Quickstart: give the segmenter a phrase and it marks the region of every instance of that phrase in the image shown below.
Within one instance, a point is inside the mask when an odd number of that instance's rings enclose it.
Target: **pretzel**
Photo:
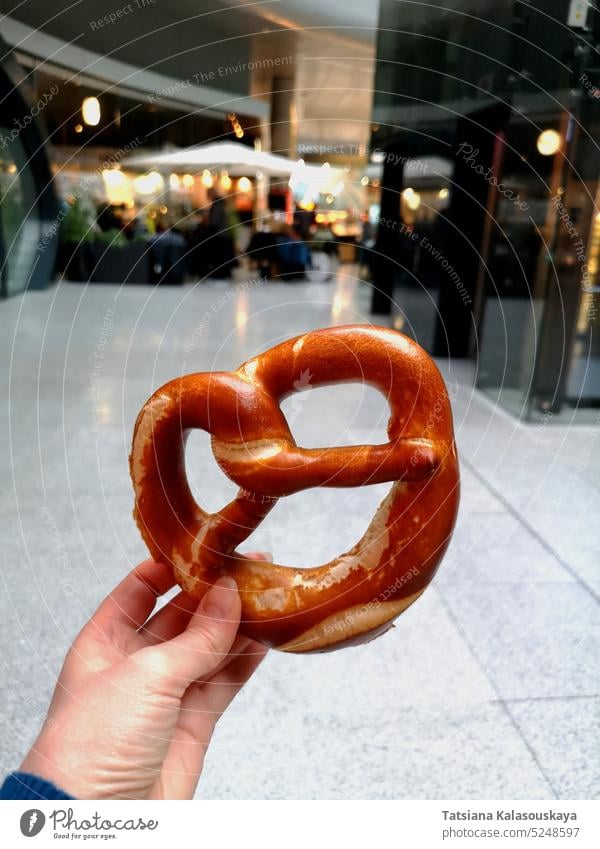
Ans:
[[[244,363],[236,372],[193,373],[171,381],[154,393],[141,410],[135,425],[130,467],[135,493],[134,517],[153,558],[171,565],[178,584],[198,601],[224,573],[236,578],[242,601],[242,634],[287,652],[323,651],[364,642],[384,632],[422,593],[434,575],[448,545],[455,522],[459,498],[459,475],[449,400],[445,384],[433,361],[417,344],[396,331],[363,325],[316,330],[285,342]],[[392,486],[362,538],[351,550],[317,568],[294,568],[246,558],[235,549],[254,531],[280,498],[316,486],[351,487],[392,481]],[[296,444],[279,403],[295,391],[308,369],[311,388],[344,382],[362,382],[380,390],[390,405],[387,444],[304,449]],[[240,487],[235,499],[216,513],[205,513],[194,500],[186,478],[184,452],[186,434],[195,427],[211,433],[213,454],[224,473]]]

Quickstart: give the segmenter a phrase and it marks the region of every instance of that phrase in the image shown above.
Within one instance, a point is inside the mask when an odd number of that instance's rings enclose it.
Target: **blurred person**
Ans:
[[[231,215],[226,198],[220,195],[215,188],[211,187],[207,193],[211,203],[208,215],[207,238],[205,248],[207,271],[207,276],[222,279],[230,278],[236,262],[234,239],[231,227]]]
[[[237,249],[238,241],[242,233],[241,220],[233,200],[230,196],[225,199],[226,216],[228,228],[228,232],[231,234],[235,248]]]
[[[279,259],[277,249],[278,234],[273,230],[273,223],[269,215],[265,215],[259,223],[259,227],[252,235],[246,250],[251,268],[256,268],[262,276],[268,279],[273,279],[277,273]]]
[[[319,250],[323,251],[330,256],[338,257],[338,247],[337,240],[331,229],[330,225],[323,223],[316,223],[311,233],[311,245],[314,250]]]
[[[368,217],[363,221],[361,238],[358,242],[358,252],[357,259],[359,267],[370,274],[372,255],[375,245],[376,237],[376,229],[374,224]]]
[[[109,203],[103,203],[98,206],[96,216],[97,225],[102,231],[107,232],[115,229],[120,230],[123,226],[123,212],[125,208],[125,204],[117,205]]]
[[[306,242],[302,240],[299,234],[293,225],[290,225],[285,227],[277,243],[277,248],[280,265],[280,275],[287,280],[299,280],[304,279],[306,271],[310,263],[310,251]]]
[[[150,235],[151,235],[148,230],[146,217],[143,213],[137,212],[131,216],[124,226],[124,232],[127,238],[132,241],[137,240],[147,240]]]
[[[294,213],[293,227],[303,241],[307,241],[310,237],[310,233],[314,218],[313,212],[297,208]]]
[[[149,241],[151,253],[151,261],[154,284],[174,285],[183,284],[186,267],[187,251],[187,243],[185,238],[178,232],[168,227],[164,219],[159,219],[156,226],[156,233]]]

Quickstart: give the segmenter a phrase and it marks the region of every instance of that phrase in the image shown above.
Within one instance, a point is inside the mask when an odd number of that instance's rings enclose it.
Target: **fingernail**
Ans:
[[[263,556],[264,560],[269,562],[273,562],[273,554],[270,552],[263,552]]]
[[[226,618],[231,612],[235,603],[237,591],[237,585],[234,579],[228,575],[219,579],[208,592],[204,598],[202,608],[204,613],[215,618]]]

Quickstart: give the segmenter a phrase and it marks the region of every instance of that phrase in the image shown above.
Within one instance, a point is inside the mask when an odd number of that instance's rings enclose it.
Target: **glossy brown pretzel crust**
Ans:
[[[135,425],[130,467],[135,493],[135,519],[153,558],[170,564],[181,587],[199,600],[223,573],[235,577],[242,597],[242,633],[281,650],[298,652],[323,651],[363,642],[388,629],[396,617],[420,596],[434,575],[449,542],[458,509],[459,475],[449,400],[444,381],[429,355],[409,338],[389,329],[358,325],[313,331],[285,342],[244,363],[237,371],[193,374],[173,380],[155,392],[141,410]],[[350,487],[394,481],[362,539],[349,551],[315,569],[301,569],[246,559],[235,550],[252,532],[281,497],[315,486]],[[279,405],[306,371],[310,372],[310,388],[344,382],[362,382],[381,390],[390,405],[387,444],[305,450],[297,446]],[[194,427],[211,433],[213,453],[223,472],[241,488],[235,499],[216,514],[208,514],[199,507],[188,488],[184,459],[185,436]]]

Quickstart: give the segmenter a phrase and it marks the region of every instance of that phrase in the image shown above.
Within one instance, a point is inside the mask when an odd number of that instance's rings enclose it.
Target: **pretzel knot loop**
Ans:
[[[225,572],[236,579],[242,599],[242,633],[285,651],[322,651],[367,641],[390,627],[394,619],[419,597],[434,575],[448,545],[458,509],[459,477],[449,400],[445,385],[433,361],[418,345],[397,332],[367,325],[321,329],[282,343],[242,365],[236,372],[199,373],[175,379],[158,390],[143,407],[135,425],[130,467],[135,493],[134,516],[153,558],[170,564],[181,587],[198,599]],[[256,528],[280,498],[314,486],[351,487],[384,482],[394,482],[362,538],[351,550],[317,568],[301,569],[246,559],[235,550]],[[305,449],[296,444],[279,403],[294,391],[342,382],[363,382],[383,392],[391,409],[386,444]],[[214,514],[205,513],[193,498],[186,478],[184,454],[185,436],[194,427],[211,433],[213,454],[223,472],[241,488],[233,501]]]

